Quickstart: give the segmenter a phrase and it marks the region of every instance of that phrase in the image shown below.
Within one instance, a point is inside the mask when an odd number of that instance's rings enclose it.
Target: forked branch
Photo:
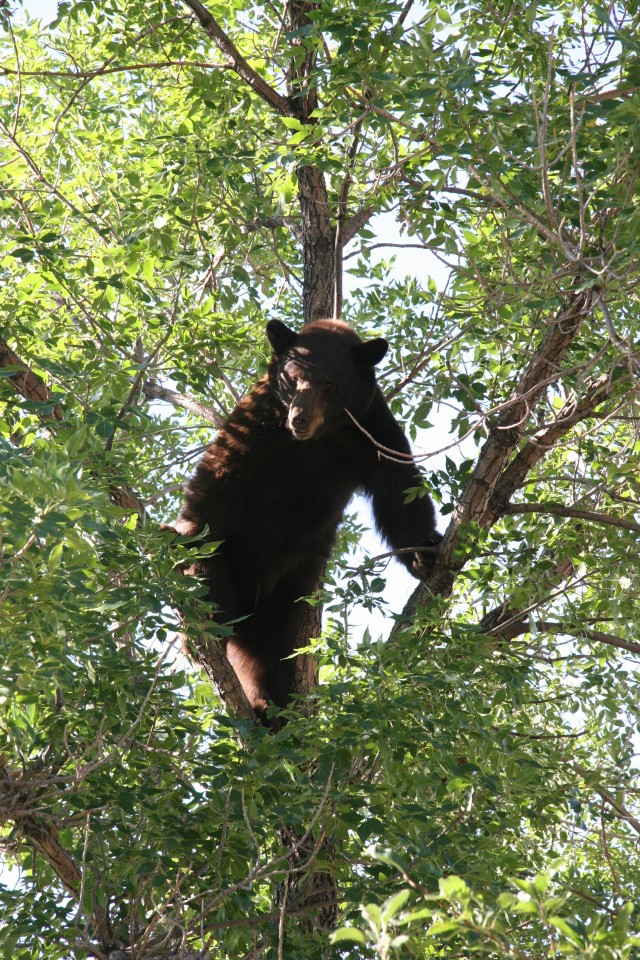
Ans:
[[[184,0],[185,4],[192,10],[205,32],[211,37],[218,48],[225,57],[229,66],[264,100],[280,114],[287,116],[293,116],[294,112],[288,99],[283,97],[264,80],[250,65],[204,5],[197,0]]]
[[[589,414],[613,389],[606,377],[592,386],[586,397],[566,405],[552,424],[544,430],[544,435],[528,443],[513,457],[528,425],[532,411],[550,381],[559,376],[562,361],[579,331],[582,324],[597,302],[598,293],[590,289],[568,295],[566,304],[555,316],[535,353],[525,369],[500,417],[496,420],[482,449],[474,472],[460,498],[442,544],[436,566],[427,584],[417,587],[404,612],[405,616],[413,615],[417,606],[425,601],[430,593],[448,595],[465,561],[455,554],[460,541],[460,528],[470,522],[488,530],[505,513],[508,503],[530,469],[576,422]]]

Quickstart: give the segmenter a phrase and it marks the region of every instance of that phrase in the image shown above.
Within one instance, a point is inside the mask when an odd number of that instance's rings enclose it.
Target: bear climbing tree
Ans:
[[[637,4],[614,4],[514,5],[396,2],[132,3],[62,3],[50,28],[20,18],[27,3],[0,4],[3,138],[0,368],[0,804],[3,811],[0,956],[28,954],[157,960],[370,958],[400,951],[417,955],[628,957],[638,948],[640,793],[637,764],[640,491],[638,415],[640,358]],[[340,318],[342,249],[350,243],[348,317],[361,332],[378,325],[393,347],[387,386],[412,431],[434,421],[446,438],[415,443],[443,497],[441,542],[431,571],[403,611],[395,595],[385,624],[354,644],[355,599],[377,607],[379,576],[350,576],[333,596],[322,686],[293,715],[278,734],[224,717],[199,673],[172,662],[180,609],[200,660],[236,718],[255,716],[212,625],[191,617],[190,600],[201,588],[174,569],[211,549],[170,547],[156,524],[178,514],[177,489],[251,383],[266,320],[276,316],[302,332],[324,317]],[[325,440],[306,436],[318,415],[310,390],[302,390],[283,435],[303,452]],[[415,280],[375,262],[375,247],[397,240],[422,250]],[[318,607],[294,601],[299,630],[293,645],[315,634]],[[303,653],[296,658],[295,695],[314,683]],[[449,266],[448,281],[431,274],[427,250]],[[391,236],[386,218],[361,229],[377,213],[396,216],[401,237]],[[332,948],[322,930],[335,924],[346,926]],[[355,424],[352,442],[371,452]]]
[[[269,702],[285,706],[295,677],[292,654],[303,637],[306,610],[304,600],[318,589],[346,504],[357,489],[370,497],[377,528],[411,574],[419,578],[429,572],[440,536],[436,531],[433,503],[425,492],[408,500],[405,492],[422,484],[403,430],[393,416],[376,383],[374,368],[387,352],[387,342],[380,338],[364,342],[344,322],[329,320],[316,321],[297,333],[275,319],[266,328],[273,353],[267,373],[237,406],[201,460],[187,488],[183,508],[174,529],[190,537],[205,532],[205,540],[220,544],[213,555],[196,561],[190,571],[204,578],[217,621],[232,624],[233,634],[225,639],[227,656],[253,709],[265,720]]]

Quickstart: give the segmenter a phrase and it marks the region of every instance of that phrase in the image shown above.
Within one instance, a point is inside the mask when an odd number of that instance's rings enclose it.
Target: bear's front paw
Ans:
[[[434,567],[440,543],[441,543],[444,536],[435,530],[422,545],[423,549],[413,554],[411,569],[412,574],[417,578],[422,580],[427,579]]]

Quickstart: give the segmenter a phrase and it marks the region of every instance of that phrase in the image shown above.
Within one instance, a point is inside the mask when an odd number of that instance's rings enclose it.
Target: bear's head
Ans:
[[[320,436],[347,419],[346,410],[356,418],[365,412],[374,397],[376,386],[374,367],[386,354],[388,347],[386,339],[378,338],[365,342],[345,324],[336,320],[320,320],[307,325],[298,334],[280,321],[271,320],[265,330],[274,353],[269,368],[270,384],[288,411],[287,426],[295,438],[302,441]]]

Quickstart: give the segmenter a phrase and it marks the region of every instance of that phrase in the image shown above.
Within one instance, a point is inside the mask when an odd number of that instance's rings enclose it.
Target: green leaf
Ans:
[[[47,565],[51,574],[58,570],[61,564],[64,548],[64,544],[61,542],[54,545],[48,554]]]
[[[410,897],[411,893],[409,890],[404,890],[385,901],[382,907],[382,921],[386,924],[397,915],[404,906]]]
[[[438,885],[441,896],[449,900],[457,900],[465,902],[469,899],[470,892],[466,883],[462,878],[455,876],[444,877],[439,879]]]
[[[366,943],[366,938],[362,932],[354,928],[341,927],[330,934],[330,942],[333,944],[346,942],[359,944],[364,946]]]
[[[570,939],[573,943],[580,944],[582,940],[565,919],[558,916],[551,916],[549,919],[549,923]]]

